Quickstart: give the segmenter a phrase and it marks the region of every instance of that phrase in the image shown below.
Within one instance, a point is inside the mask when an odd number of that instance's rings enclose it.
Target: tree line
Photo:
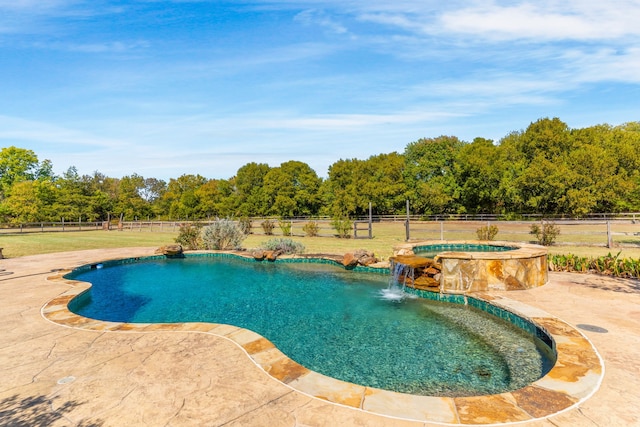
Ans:
[[[375,215],[403,214],[406,200],[410,201],[413,214],[498,214],[510,218],[521,214],[566,215],[578,217],[591,213],[640,211],[640,122],[630,122],[615,127],[605,124],[573,130],[558,118],[543,118],[532,123],[524,130],[512,132],[496,142],[481,137],[467,143],[454,136],[422,138],[407,145],[403,153],[396,152],[374,155],[366,159],[340,159],[329,167],[327,178],[323,179],[306,163],[294,160],[287,161],[276,167],[254,162],[245,164],[230,179],[209,179],[197,174],[186,174],[166,181],[134,174],[116,179],[95,171],[92,175],[80,175],[72,165],[60,176],[53,173],[53,164],[48,160],[40,161],[33,151],[15,147],[2,148],[0,155],[0,222],[17,223],[66,220],[99,221],[122,216],[126,219],[201,219],[212,218],[328,216],[335,218],[347,218],[367,214],[370,202]]]

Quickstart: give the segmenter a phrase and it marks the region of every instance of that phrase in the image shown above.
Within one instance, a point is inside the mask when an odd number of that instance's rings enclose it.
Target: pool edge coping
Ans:
[[[67,308],[70,301],[91,289],[91,283],[63,278],[73,269],[63,269],[48,277],[47,280],[68,285],[69,289],[44,304],[40,311],[44,319],[61,326],[88,331],[111,332],[192,332],[209,334],[232,341],[246,353],[249,359],[273,379],[302,394],[339,405],[390,418],[446,425],[496,425],[517,424],[545,419],[574,409],[593,395],[600,387],[604,374],[604,362],[592,342],[581,332],[566,322],[542,310],[508,298],[486,292],[474,293],[469,296],[511,312],[535,324],[551,336],[556,345],[557,361],[547,375],[519,390],[491,395],[464,397],[441,397],[412,395],[358,385],[335,379],[308,369],[289,358],[266,338],[250,330],[231,325],[200,322],[185,323],[137,324],[94,320],[77,315]],[[200,253],[214,253],[244,256],[234,251],[209,251]],[[120,258],[104,259],[104,262],[137,259],[130,257]]]

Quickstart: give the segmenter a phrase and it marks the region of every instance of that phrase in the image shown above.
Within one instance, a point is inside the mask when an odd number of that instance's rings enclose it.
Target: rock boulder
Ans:
[[[154,252],[157,254],[161,254],[167,256],[179,256],[183,254],[183,248],[181,245],[177,244],[168,244],[170,245],[166,245],[159,248]]]

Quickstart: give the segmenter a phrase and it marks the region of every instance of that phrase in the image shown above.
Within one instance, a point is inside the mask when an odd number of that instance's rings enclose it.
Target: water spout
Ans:
[[[390,266],[390,275],[388,287],[380,291],[380,294],[383,299],[394,301],[401,301],[410,294],[406,293],[407,282],[413,283],[415,276],[414,268],[408,265],[396,261],[392,259]]]

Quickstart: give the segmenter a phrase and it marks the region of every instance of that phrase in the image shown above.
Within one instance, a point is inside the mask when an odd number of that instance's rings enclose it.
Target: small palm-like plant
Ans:
[[[275,227],[275,222],[269,219],[264,219],[266,220],[262,221],[261,226],[263,230],[266,235],[273,235],[273,231]]]
[[[542,221],[540,225],[536,224],[531,225],[530,230],[530,234],[535,235],[538,243],[545,246],[551,246],[555,241],[557,237],[560,233],[560,229],[556,225],[555,223]]]
[[[479,240],[484,240],[489,241],[494,240],[495,237],[498,233],[498,227],[494,225],[491,225],[487,226],[483,226],[476,230],[476,233]]]
[[[315,221],[309,221],[303,226],[303,230],[305,233],[307,237],[314,237],[318,235],[319,233],[319,226],[317,222]]]

